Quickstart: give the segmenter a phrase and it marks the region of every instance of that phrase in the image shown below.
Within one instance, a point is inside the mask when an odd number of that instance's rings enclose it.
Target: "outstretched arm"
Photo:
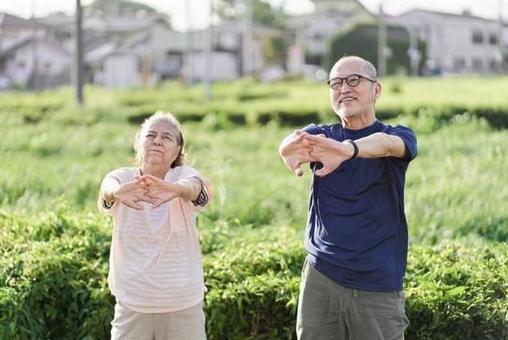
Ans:
[[[359,150],[358,157],[363,158],[371,158],[388,157],[403,158],[408,154],[403,140],[399,137],[394,135],[390,135],[382,132],[378,132],[355,141]]]
[[[143,175],[140,180],[147,186],[148,191],[147,195],[149,202],[153,204],[153,209],[177,197],[179,197],[185,201],[197,202],[198,205],[203,206],[208,202],[208,195],[207,191],[204,187],[210,188],[209,183],[194,176],[185,178],[175,183],[168,182],[150,175]]]
[[[336,169],[345,161],[351,158],[354,153],[354,146],[348,141],[339,142],[335,140],[321,136],[306,135],[305,139],[309,141],[312,149],[310,156],[321,162],[324,166],[315,172],[317,176],[324,176],[330,173]],[[357,157],[362,158],[396,157],[401,158],[406,155],[406,150],[404,142],[400,137],[380,132],[354,141],[358,147],[358,152]]]
[[[114,177],[106,177],[101,185],[101,189],[98,201],[98,206],[101,211],[104,208],[109,209],[117,201],[119,201],[131,208],[139,210],[143,209],[142,205],[139,204],[140,201],[147,201],[145,195],[147,191],[146,186],[137,179],[133,181],[122,184]]]
[[[303,171],[301,168],[301,164],[302,164],[314,161],[310,154],[312,149],[311,144],[305,137],[309,135],[308,133],[298,130],[291,134],[286,137],[281,143],[279,147],[279,153],[284,162],[292,172],[298,176],[303,175]]]

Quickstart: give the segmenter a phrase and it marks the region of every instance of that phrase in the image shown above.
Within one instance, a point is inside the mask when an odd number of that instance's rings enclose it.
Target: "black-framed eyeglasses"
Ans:
[[[359,85],[360,81],[362,78],[374,83],[377,82],[376,80],[359,74],[352,74],[348,76],[343,78],[341,77],[336,77],[331,79],[327,81],[328,86],[333,90],[337,90],[341,89],[344,82],[345,81],[348,86],[351,87],[355,87]]]

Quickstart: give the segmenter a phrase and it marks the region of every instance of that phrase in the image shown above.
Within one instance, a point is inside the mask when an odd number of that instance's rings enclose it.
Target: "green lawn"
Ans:
[[[77,109],[72,103],[72,90],[64,89],[35,94],[0,93],[0,160],[0,324],[3,328],[0,338],[51,337],[101,338],[107,335],[112,302],[105,283],[111,221],[95,213],[95,201],[101,179],[111,169],[132,164],[132,143],[137,126],[131,122],[157,109],[171,110],[184,121],[188,162],[210,178],[215,187],[214,201],[199,217],[207,283],[210,289],[206,300],[210,339],[218,339],[225,334],[230,338],[292,338],[307,208],[310,171],[300,178],[295,177],[284,167],[276,148],[283,137],[315,116],[320,121],[337,121],[329,109],[327,85],[308,82],[288,82],[269,85],[243,80],[236,83],[215,85],[213,103],[202,103],[200,86],[185,88],[173,82],[151,90],[108,91],[96,88],[86,88],[87,106]],[[438,116],[444,106],[508,111],[508,78],[436,78],[415,80],[391,78],[384,80],[384,93],[379,104],[380,110],[396,108],[402,114],[388,121],[393,124],[406,123],[418,133],[419,155],[408,169],[405,198],[410,235],[410,263],[406,286],[410,299],[408,313],[412,322],[407,338],[496,338],[502,331],[504,314],[508,305],[508,285],[502,278],[508,276],[508,171],[508,133],[471,113],[453,114],[445,120]],[[288,116],[273,116],[262,124],[258,123],[259,115],[282,111]],[[236,323],[229,317],[234,311],[243,317]],[[196,112],[201,114],[197,123],[191,115]]]

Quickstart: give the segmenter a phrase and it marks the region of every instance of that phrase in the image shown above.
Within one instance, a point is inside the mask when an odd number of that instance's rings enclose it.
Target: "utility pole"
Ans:
[[[191,60],[192,44],[191,19],[190,0],[183,0],[185,3],[186,28],[185,37],[185,44],[184,67],[184,84],[189,85],[192,81],[192,69]]]
[[[35,4],[33,0],[31,2],[31,19],[32,33],[31,38],[32,46],[31,50],[32,62],[32,70],[30,80],[29,87],[36,90],[39,88],[40,84],[38,83],[39,79],[38,74],[38,65],[37,46],[38,42],[37,31],[37,27],[35,17]]]
[[[205,66],[203,77],[204,85],[204,97],[206,102],[210,102],[212,97],[211,91],[211,87],[213,68],[212,54],[213,48],[213,25],[214,5],[213,0],[210,0],[209,11],[209,26],[207,31],[207,35],[205,45],[206,43],[206,53],[205,57],[206,61]]]
[[[253,70],[252,45],[253,36],[252,33],[252,23],[253,19],[252,0],[245,0],[244,20],[243,35],[242,43],[243,41],[242,52],[242,72],[243,76],[251,74]]]
[[[409,31],[410,46],[408,50],[408,56],[410,60],[411,74],[412,77],[418,76],[418,69],[420,58],[420,54],[418,48],[418,39],[417,35],[416,28],[412,27],[410,27],[408,31]]]
[[[378,66],[377,64],[378,72],[378,76],[382,77],[386,75],[386,25],[384,20],[383,5],[382,1],[379,6],[378,25],[377,44]]]
[[[499,55],[498,66],[498,74],[502,74],[504,70],[504,54],[503,48],[504,50],[503,41],[503,18],[502,14],[503,6],[502,0],[499,0],[498,9],[498,51]]]
[[[81,0],[76,0],[76,41],[75,78],[76,96],[76,100],[77,104],[81,106],[84,102],[83,95],[83,41],[82,37],[83,33],[82,28],[82,13]]]

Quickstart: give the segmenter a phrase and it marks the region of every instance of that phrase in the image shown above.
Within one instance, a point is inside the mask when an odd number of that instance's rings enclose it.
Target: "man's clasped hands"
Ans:
[[[322,177],[327,175],[339,167],[344,161],[350,159],[354,152],[352,144],[337,141],[322,134],[317,135],[313,135],[301,130],[297,130],[288,137],[284,143],[285,145],[284,152],[281,152],[281,156],[288,167],[292,172],[298,176],[303,175],[302,164],[313,162],[318,162],[322,164],[322,168],[313,172],[318,176]]]

